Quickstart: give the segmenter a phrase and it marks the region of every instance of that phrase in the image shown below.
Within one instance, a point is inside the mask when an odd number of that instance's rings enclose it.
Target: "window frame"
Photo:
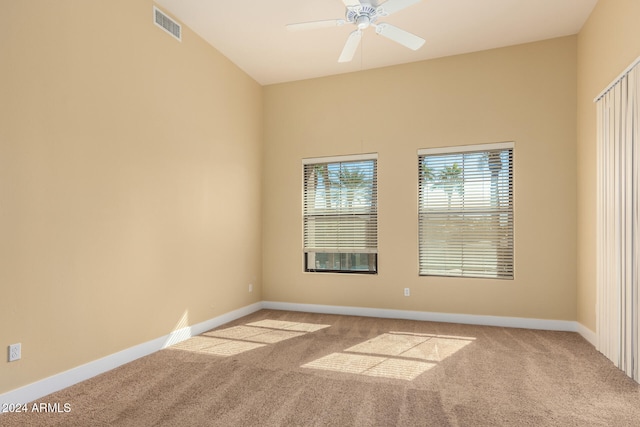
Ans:
[[[378,223],[377,218],[378,206],[377,181],[378,153],[367,153],[366,154],[346,155],[309,158],[302,159],[302,240],[303,272],[310,273],[363,274],[372,275],[378,274],[379,269],[378,242]],[[307,201],[308,177],[307,167],[311,165],[337,165],[341,168],[343,164],[348,164],[373,161],[370,205],[366,212],[347,212],[341,216],[349,217],[368,216],[367,227],[372,221],[373,225],[373,232],[367,229],[363,238],[367,245],[375,242],[375,247],[368,246],[357,253],[354,249],[344,249],[336,248],[336,251],[327,250],[320,248],[307,248],[307,222],[312,216],[315,220],[323,215],[311,214],[307,211],[306,205]],[[368,256],[369,269],[341,268],[317,268],[309,266],[311,254],[324,254],[340,255],[340,266],[343,257],[350,255],[356,257]],[[373,233],[373,238],[368,237]],[[332,216],[328,213],[326,217]]]
[[[515,255],[514,162],[515,142],[501,142],[497,143],[417,149],[418,165],[417,206],[418,222],[418,276],[425,277],[479,278],[483,279],[515,280]],[[489,251],[483,250],[475,251],[467,249],[469,247],[468,240],[463,239],[459,245],[459,252],[454,248],[450,253],[460,258],[457,270],[450,266],[456,263],[444,259],[437,270],[438,262],[430,266],[425,262],[429,256],[426,249],[430,249],[432,254],[438,248],[437,244],[428,245],[427,230],[434,231],[434,226],[426,224],[428,213],[425,206],[426,200],[425,186],[429,185],[424,180],[422,169],[426,157],[433,157],[460,156],[466,160],[466,156],[485,155],[490,152],[507,153],[507,195],[498,193],[498,207],[478,208],[473,209],[465,208],[465,187],[458,187],[458,195],[463,207],[456,210],[451,209],[449,194],[449,205],[445,206],[440,201],[440,210],[434,209],[430,214],[435,217],[453,214],[463,219],[463,227],[469,224],[468,216],[485,217],[484,222],[496,221],[507,222],[505,237],[500,237],[501,231],[490,231],[489,235],[495,233],[495,240],[487,240],[497,246],[495,258],[495,274],[491,274],[491,268],[481,266],[488,264],[486,259],[477,262],[481,267],[470,267],[474,263],[465,259],[471,254],[487,255]],[[475,180],[468,181],[479,185],[491,185],[490,179],[476,167],[477,172],[467,167],[469,173]],[[458,234],[478,238],[486,236],[477,231],[465,234],[464,228],[457,227]],[[507,251],[505,256],[501,251],[500,244],[507,241]],[[473,201],[477,203],[487,203],[486,196]],[[507,199],[506,214],[500,206]],[[500,269],[499,262],[506,262],[505,268]],[[478,194],[477,190],[468,198],[471,206],[471,197]],[[450,223],[448,219],[443,219],[440,224]],[[464,164],[459,173],[465,175]],[[446,168],[446,162],[442,161],[442,167]],[[505,185],[501,180],[496,185]],[[463,177],[462,186],[467,181]],[[482,175],[482,181],[476,177]],[[429,178],[430,183],[435,178]],[[483,187],[483,192],[488,191]]]

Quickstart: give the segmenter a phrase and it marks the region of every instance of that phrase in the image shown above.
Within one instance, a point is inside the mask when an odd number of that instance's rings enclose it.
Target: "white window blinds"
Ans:
[[[418,151],[419,181],[419,275],[458,276],[512,279],[514,274],[513,239],[513,142],[465,147],[457,147],[442,149],[427,149]]]
[[[363,155],[357,156],[304,160],[304,186],[303,205],[304,227],[304,253],[377,253],[377,155]]]

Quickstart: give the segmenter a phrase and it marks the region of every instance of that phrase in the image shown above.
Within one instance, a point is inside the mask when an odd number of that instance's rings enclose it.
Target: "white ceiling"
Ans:
[[[373,28],[366,29],[360,46],[351,63],[337,63],[338,58],[349,33],[355,29],[352,25],[296,32],[286,31],[285,24],[330,19],[344,19],[345,7],[341,0],[155,0],[159,7],[171,14],[202,37],[262,85],[305,79],[417,61],[577,34],[598,0],[425,0],[378,21],[387,22],[426,39],[426,43],[417,51],[410,50],[376,34]]]

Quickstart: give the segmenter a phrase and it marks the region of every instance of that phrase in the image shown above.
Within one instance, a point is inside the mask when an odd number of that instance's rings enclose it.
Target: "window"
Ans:
[[[490,278],[513,279],[513,142],[473,146],[418,150],[419,168],[418,208],[419,224],[419,275],[478,277]]]
[[[305,272],[377,273],[377,154],[304,160],[304,197],[303,208]]]

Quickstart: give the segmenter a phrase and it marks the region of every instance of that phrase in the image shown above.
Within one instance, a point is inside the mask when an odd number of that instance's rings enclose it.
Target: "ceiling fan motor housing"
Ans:
[[[376,8],[366,3],[364,3],[359,6],[351,8],[347,8],[346,15],[346,20],[347,22],[356,24],[358,28],[362,30],[367,28],[377,20],[378,16]]]

